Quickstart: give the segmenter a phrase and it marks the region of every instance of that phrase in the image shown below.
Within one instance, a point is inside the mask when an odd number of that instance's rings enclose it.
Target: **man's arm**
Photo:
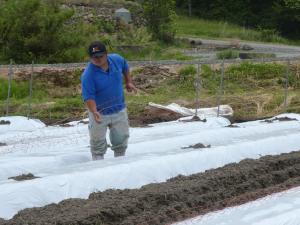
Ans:
[[[101,122],[101,116],[99,112],[97,110],[96,104],[95,100],[91,99],[85,101],[86,105],[91,113],[93,113],[95,119],[97,123]]]
[[[133,91],[135,93],[137,93],[137,89],[133,83],[132,80],[132,78],[131,78],[129,70],[125,72],[124,71],[124,75],[126,88],[128,92],[132,92]]]

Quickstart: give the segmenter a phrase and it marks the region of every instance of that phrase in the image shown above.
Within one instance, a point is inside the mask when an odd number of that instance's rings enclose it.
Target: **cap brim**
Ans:
[[[106,54],[106,52],[96,52],[98,53],[94,53],[90,56],[93,57],[97,57],[102,56]]]

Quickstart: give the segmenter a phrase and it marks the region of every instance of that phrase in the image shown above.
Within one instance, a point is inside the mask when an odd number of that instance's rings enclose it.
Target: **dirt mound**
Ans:
[[[197,143],[197,144],[186,146],[188,147],[182,147],[182,149],[192,149],[190,148],[196,149],[211,148],[211,145],[205,145],[201,143]]]
[[[35,176],[34,175],[30,173],[28,174],[24,174],[17,176],[8,178],[8,179],[12,179],[16,181],[33,180],[32,179],[40,178]]]
[[[43,69],[35,70],[34,73],[33,78],[34,82],[39,82],[48,87],[70,87],[79,83],[79,76],[82,74],[83,70],[81,69],[73,70],[75,69],[61,69],[45,68],[41,68]],[[16,72],[14,76],[16,81],[27,81],[30,79],[31,73],[30,71],[24,70],[20,70]]]
[[[9,125],[10,123],[10,121],[0,120],[0,125]]]
[[[47,225],[54,224],[67,225],[71,224],[76,225],[83,224],[87,225],[92,224],[125,225],[144,225],[167,224],[185,219],[201,214],[231,206],[238,205],[265,196],[269,194],[287,189],[300,184],[300,151],[278,156],[267,156],[257,160],[244,160],[239,163],[233,163],[221,168],[215,169],[189,176],[179,176],[162,183],[146,185],[139,189],[125,190],[109,190],[102,192],[91,194],[87,200],[75,199],[65,200],[58,204],[53,204],[39,208],[27,209],[20,212],[11,220],[0,224],[10,225],[25,224],[40,224]]]
[[[8,146],[6,145],[8,144],[0,142],[0,147],[4,146]]]
[[[157,87],[162,83],[168,79],[166,78],[175,77],[179,76],[175,73],[171,72],[169,68],[165,67],[161,67],[156,65],[146,65],[146,66],[139,68],[141,69],[136,70],[133,72],[134,76],[133,75],[133,80],[135,84],[138,89],[145,90]]]
[[[284,117],[276,117],[272,119],[267,119],[261,122],[272,123],[276,121],[280,122],[291,121],[296,121],[298,120],[294,118]]]

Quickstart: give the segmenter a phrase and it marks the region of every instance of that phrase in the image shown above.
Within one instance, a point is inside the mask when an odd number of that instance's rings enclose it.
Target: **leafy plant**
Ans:
[[[173,0],[148,0],[143,3],[145,17],[147,21],[147,26],[152,35],[154,39],[157,39],[167,43],[174,42],[175,32],[174,22],[176,17],[175,8],[175,1]]]
[[[30,63],[31,61],[47,63],[77,61],[83,58],[84,52],[80,46],[84,46],[87,35],[85,27],[81,24],[66,27],[66,24],[73,15],[74,11],[66,9],[61,9],[60,0],[25,0],[11,0],[3,2],[0,6],[0,50],[2,54],[2,59],[6,61],[12,59],[18,63]]]
[[[239,57],[239,52],[235,50],[227,49],[228,50],[224,50],[217,53],[217,58],[220,59],[235,59]]]

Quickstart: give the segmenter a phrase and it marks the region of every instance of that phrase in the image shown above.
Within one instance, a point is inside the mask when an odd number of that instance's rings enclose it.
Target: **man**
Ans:
[[[114,152],[114,157],[124,156],[127,148],[129,133],[129,128],[127,112],[124,98],[123,85],[123,78],[124,76],[127,91],[132,92],[132,91],[136,92],[136,88],[133,84],[130,76],[129,67],[125,59],[117,54],[108,54],[105,45],[102,43],[97,41],[90,44],[88,51],[90,57],[90,61],[83,73],[81,77],[82,91],[82,95],[89,112],[89,123],[90,145],[93,160],[97,160],[104,159],[104,155],[107,150],[107,145],[106,136],[107,128],[109,128],[109,135],[112,146],[111,148]]]

